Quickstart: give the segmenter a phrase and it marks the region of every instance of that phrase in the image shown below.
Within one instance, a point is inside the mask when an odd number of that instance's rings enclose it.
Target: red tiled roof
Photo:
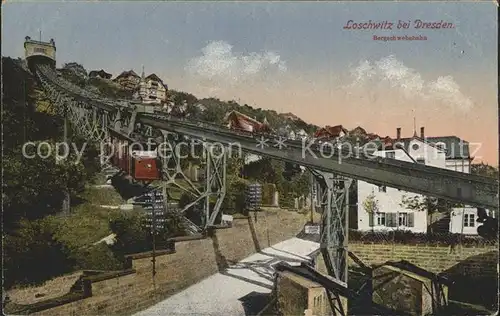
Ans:
[[[237,111],[232,111],[227,114],[225,118],[229,123],[229,127],[232,128],[242,129],[247,130],[247,125],[251,125],[253,127],[253,131],[263,131],[261,130],[269,131],[270,129],[269,125],[258,121],[244,114]]]
[[[326,126],[317,130],[314,135],[315,138],[337,137],[339,137],[341,133],[342,132],[346,134],[348,133],[348,130],[346,129],[341,125],[338,125],[334,126]]]

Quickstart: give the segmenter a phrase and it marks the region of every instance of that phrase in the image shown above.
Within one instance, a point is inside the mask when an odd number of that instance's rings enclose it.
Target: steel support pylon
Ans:
[[[159,153],[162,160],[162,184],[165,194],[170,188],[175,187],[188,194],[191,198],[191,202],[176,211],[178,215],[181,215],[185,226],[189,233],[194,234],[202,233],[209,227],[215,226],[226,192],[226,180],[227,150],[223,147],[217,146],[200,140],[192,139],[188,139],[178,134],[162,130],[163,141],[159,147]],[[182,164],[183,159],[187,159],[193,156],[197,156],[198,161],[202,162],[205,167],[203,187],[194,183],[192,179],[185,174],[185,170],[186,164]],[[200,224],[196,224],[184,216],[186,211],[195,207],[202,207]],[[189,154],[182,153],[182,148],[189,148]]]
[[[321,206],[320,245],[322,255],[329,275],[346,287],[348,279],[348,225],[349,203],[349,190],[352,180],[333,174],[314,170],[310,170],[314,177],[314,182],[317,192],[317,197]],[[333,315],[347,315],[347,300],[341,301],[339,294],[326,289],[329,299]]]

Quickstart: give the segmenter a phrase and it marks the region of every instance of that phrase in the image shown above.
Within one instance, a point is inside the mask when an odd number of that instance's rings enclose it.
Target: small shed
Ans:
[[[281,262],[275,265],[276,274],[275,285],[276,296],[280,313],[284,316],[288,316],[303,315],[307,309],[314,315],[347,315],[348,307],[348,300],[354,298],[354,293],[350,290],[344,282],[334,279],[327,275],[320,273],[308,263],[303,263],[299,266],[294,266]],[[327,289],[332,294],[333,302],[329,300]],[[333,307],[336,311],[331,311]]]
[[[313,315],[326,315],[327,311],[329,308],[329,302],[324,288],[319,284],[313,281],[307,279],[290,271],[283,271],[278,273],[277,282],[277,294],[280,310],[283,316],[289,316],[304,315],[304,311],[307,310],[311,311]]]
[[[373,290],[372,299],[374,303],[394,311],[402,314],[411,315],[422,315],[437,314],[445,308],[448,304],[448,287],[452,283],[445,278],[403,260],[398,262],[389,262],[374,268],[372,274]]]

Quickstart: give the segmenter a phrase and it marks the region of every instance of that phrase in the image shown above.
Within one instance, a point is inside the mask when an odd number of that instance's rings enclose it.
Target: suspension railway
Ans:
[[[25,37],[25,55],[30,72],[35,76],[59,114],[79,132],[91,141],[112,143],[112,149],[121,153],[112,155],[111,163],[146,186],[155,180],[162,182],[160,186],[150,188],[166,192],[166,184],[175,184],[177,178],[183,175],[179,162],[181,158],[174,155],[158,155],[160,151],[159,144],[167,144],[171,150],[186,137],[202,141],[206,144],[222,144],[217,153],[208,146],[204,146],[206,161],[205,190],[198,189],[188,180],[188,191],[195,197],[194,201],[183,208],[181,213],[204,200],[204,227],[196,227],[201,231],[214,226],[225,194],[227,148],[236,146],[247,152],[301,165],[309,169],[315,178],[322,207],[321,234],[321,250],[329,274],[340,284],[347,287],[347,262],[348,252],[346,203],[350,185],[353,180],[359,180],[444,199],[482,208],[498,209],[498,182],[494,179],[386,158],[375,157],[363,152],[351,153],[337,147],[331,147],[326,154],[323,145],[313,142],[287,141],[284,147],[274,145],[281,143],[281,138],[271,133],[248,133],[232,130],[206,122],[201,122],[170,116],[157,110],[152,106],[127,100],[112,100],[78,87],[59,77],[55,70],[55,41],[41,42]],[[347,309],[339,307],[337,294],[328,285],[329,280],[323,279],[333,309],[344,316]],[[145,144],[148,139],[153,139],[153,145],[146,151],[134,151],[128,147],[133,143]]]

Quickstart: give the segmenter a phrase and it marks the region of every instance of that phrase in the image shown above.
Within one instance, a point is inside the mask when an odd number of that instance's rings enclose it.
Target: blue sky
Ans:
[[[331,70],[340,70],[345,64],[369,57],[383,57],[389,53],[406,57],[411,55],[411,66],[432,69],[438,61],[443,69],[454,71],[462,49],[467,52],[465,70],[479,68],[487,71],[496,55],[496,10],[492,2],[478,3],[392,3],[388,2],[340,3],[309,2],[293,3],[165,3],[157,2],[135,3],[128,2],[108,3],[6,3],[3,20],[4,55],[22,55],[22,42],[25,35],[38,36],[38,29],[42,29],[43,38],[55,37],[58,49],[58,58],[65,61],[72,60],[82,61],[89,67],[104,67],[121,68],[132,63],[136,68],[145,62],[147,68],[156,68],[159,62],[174,68],[179,66],[179,62],[196,55],[205,44],[214,40],[225,40],[241,52],[265,50],[277,51],[288,64],[299,71],[315,71],[324,69],[326,64]],[[421,34],[430,37],[423,46],[408,41],[395,46],[383,42],[369,41],[372,31],[344,31],[342,27],[348,19],[357,21],[376,20],[413,20],[418,18],[430,21],[447,20],[457,24],[456,30],[396,31],[377,32],[377,34]]]
[[[411,113],[435,135],[455,134],[471,141],[490,141],[487,157],[498,157],[496,88],[497,82],[497,13],[495,3],[489,2],[429,2],[337,2],[256,2],[252,3],[210,2],[152,2],[8,3],[3,7],[2,56],[23,56],[23,42],[26,35],[36,39],[41,28],[43,40],[56,39],[58,65],[72,60],[81,63],[89,70],[102,68],[115,75],[131,67],[139,73],[143,64],[147,73],[154,72],[164,79],[171,88],[189,91],[200,97],[209,95],[242,100],[259,107],[292,112],[316,124],[343,124],[351,127],[360,124],[380,133],[392,133],[396,125],[402,125],[403,131],[412,129]],[[443,20],[456,24],[455,29],[387,31],[361,30],[347,31],[342,28],[348,22],[416,20],[432,22]],[[424,35],[427,41],[403,41],[385,42],[372,40],[373,35],[381,36],[400,35]],[[384,120],[372,118],[384,111]],[[465,125],[472,131],[462,131]],[[364,86],[358,85],[362,76]],[[449,123],[443,124],[444,115]]]

